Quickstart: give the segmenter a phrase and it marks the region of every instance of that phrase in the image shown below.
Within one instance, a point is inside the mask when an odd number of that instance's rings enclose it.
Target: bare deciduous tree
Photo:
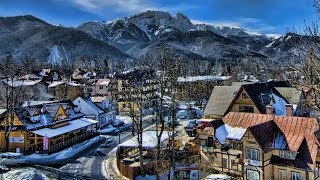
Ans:
[[[8,151],[9,149],[9,143],[10,133],[13,127],[14,115],[14,111],[26,98],[26,94],[23,88],[23,81],[16,81],[16,78],[20,76],[21,74],[21,70],[18,65],[14,62],[13,58],[10,54],[5,56],[2,60],[0,64],[1,86],[1,95],[0,100],[6,111],[3,123],[4,127],[4,144],[3,151]]]

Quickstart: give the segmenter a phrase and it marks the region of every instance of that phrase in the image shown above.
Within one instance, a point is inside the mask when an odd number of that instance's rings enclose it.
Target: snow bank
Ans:
[[[14,180],[22,179],[33,180],[44,180],[49,179],[44,173],[34,168],[19,168],[21,169],[13,170],[3,174],[3,178],[5,179]]]
[[[89,148],[100,141],[104,140],[106,138],[99,136],[83,142],[75,145],[71,147],[56,153],[48,155],[44,154],[32,154],[28,156],[26,156],[26,160],[31,164],[42,165],[50,165],[63,164],[65,163],[76,156],[80,153]]]

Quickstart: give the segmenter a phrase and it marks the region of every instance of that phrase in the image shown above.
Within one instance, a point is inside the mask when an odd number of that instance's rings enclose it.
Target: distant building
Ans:
[[[100,101],[102,102],[97,103],[93,102],[90,97],[78,97],[72,102],[79,107],[79,111],[86,115],[84,116],[90,118],[97,120],[99,123],[99,127],[102,127],[111,123],[115,120],[115,109],[108,99],[104,99]]]
[[[110,90],[112,94],[112,99],[113,103],[117,106],[119,113],[129,113],[130,111],[130,107],[132,107],[131,109],[134,109],[134,112],[139,112],[138,107],[136,100],[140,99],[143,105],[142,109],[147,109],[153,107],[156,101],[156,93],[158,84],[155,77],[156,75],[154,70],[142,68],[140,69],[134,69],[120,73],[114,75],[116,76],[112,80],[110,85],[111,89]]]
[[[214,87],[218,85],[223,85],[224,81],[228,80],[232,77],[230,76],[216,76],[209,75],[205,76],[194,76],[178,77],[177,82],[177,98],[181,100],[199,100],[208,99]]]
[[[83,85],[75,82],[57,81],[53,82],[48,85],[48,90],[50,94],[52,94],[54,98],[52,99],[56,100],[71,99],[73,100],[78,97],[84,94],[83,91]]]
[[[88,80],[85,84],[84,89],[84,93],[91,96],[106,96],[111,99],[112,96],[111,91],[111,87],[109,86],[111,81],[111,77],[110,79],[100,79]]]

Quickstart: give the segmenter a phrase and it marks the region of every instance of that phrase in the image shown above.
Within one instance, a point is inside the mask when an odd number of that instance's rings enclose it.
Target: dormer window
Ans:
[[[297,153],[293,151],[287,150],[280,150],[280,155],[279,153],[280,158],[287,159],[289,159],[294,160],[296,156]]]

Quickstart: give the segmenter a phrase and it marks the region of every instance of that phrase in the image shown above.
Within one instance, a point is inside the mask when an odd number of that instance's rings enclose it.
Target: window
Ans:
[[[249,97],[246,93],[242,93],[242,98],[245,99],[249,99]]]
[[[122,108],[126,108],[126,104],[124,104],[123,103]]]
[[[286,176],[286,170],[280,169],[279,172],[279,180],[286,180],[287,179]]]
[[[213,138],[214,137],[208,137],[207,142],[207,146],[209,147],[213,147],[213,141],[214,143]]]
[[[100,86],[99,89],[101,90],[105,87],[102,86]]]
[[[259,180],[259,172],[257,171],[251,170],[247,170],[247,180]]]
[[[228,168],[228,162],[226,158],[223,158],[222,163],[222,167],[224,168]]]
[[[259,161],[259,150],[255,149],[247,148],[246,151],[246,158],[251,160],[255,160]]]
[[[292,172],[291,175],[292,173],[291,178],[291,180],[300,180],[300,173],[296,172]]]
[[[296,153],[292,151],[282,150],[280,150],[280,154],[279,154],[281,158],[288,159],[295,159],[296,155]]]
[[[254,110],[253,106],[239,106],[239,112],[248,112],[253,113],[254,111]]]
[[[88,92],[92,92],[94,91],[90,88],[88,88],[87,90]]]

